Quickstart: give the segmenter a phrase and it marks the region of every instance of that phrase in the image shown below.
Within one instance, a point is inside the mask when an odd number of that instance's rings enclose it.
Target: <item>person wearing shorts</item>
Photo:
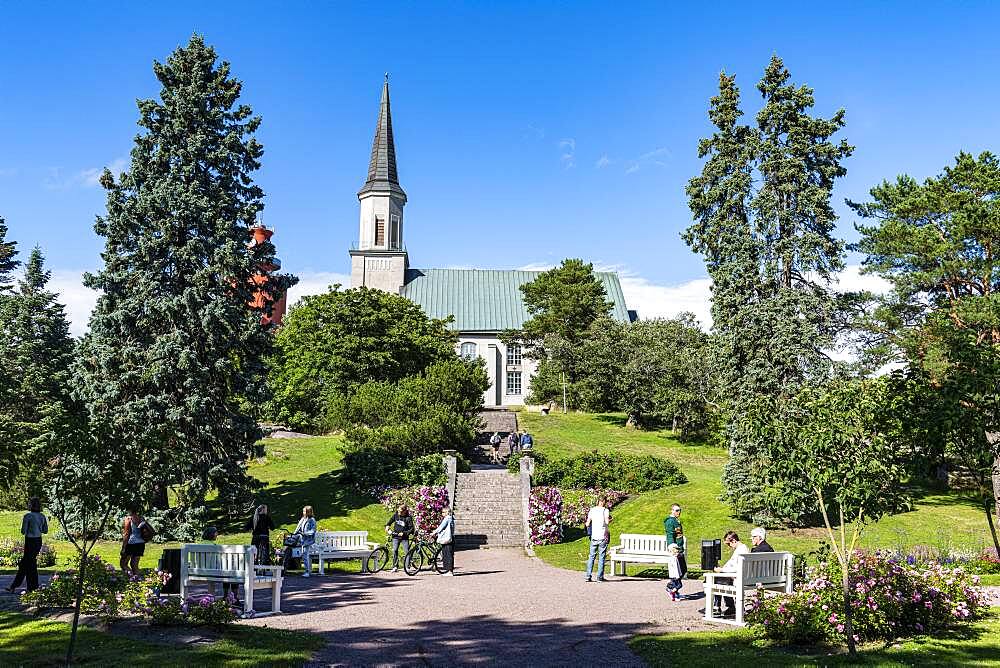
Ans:
[[[142,528],[146,523],[145,519],[140,515],[137,508],[133,506],[128,509],[128,514],[122,524],[122,544],[120,566],[123,572],[130,575],[138,575],[139,562],[144,552],[146,542],[143,536]]]

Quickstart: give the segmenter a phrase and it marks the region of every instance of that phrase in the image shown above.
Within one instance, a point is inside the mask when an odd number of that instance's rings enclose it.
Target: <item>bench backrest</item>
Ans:
[[[621,552],[636,554],[667,554],[668,542],[664,535],[637,534],[620,534],[620,540]]]
[[[234,545],[202,544],[185,544],[182,548],[181,560],[182,570],[182,575],[191,575],[205,577],[236,578],[245,578],[247,571],[248,564],[252,570],[256,550],[254,546]]]
[[[333,550],[347,550],[366,549],[368,540],[368,531],[322,531],[317,533],[314,546],[314,550],[322,550],[326,549]]]
[[[742,583],[744,587],[752,587],[758,584],[771,585],[786,583],[792,578],[793,573],[794,555],[787,552],[758,552],[739,555],[737,563],[742,573]]]

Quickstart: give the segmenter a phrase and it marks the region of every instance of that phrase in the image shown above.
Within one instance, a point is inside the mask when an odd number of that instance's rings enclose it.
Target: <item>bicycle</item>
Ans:
[[[444,574],[448,570],[445,566],[442,551],[442,545],[426,536],[417,536],[413,544],[407,553],[404,562],[404,571],[411,576],[415,575],[424,568],[425,562],[431,564],[433,569],[440,574]]]
[[[386,536],[383,544],[376,548],[366,557],[365,564],[366,570],[370,573],[378,573],[387,566],[391,559],[391,554],[392,536],[391,532],[386,531]]]

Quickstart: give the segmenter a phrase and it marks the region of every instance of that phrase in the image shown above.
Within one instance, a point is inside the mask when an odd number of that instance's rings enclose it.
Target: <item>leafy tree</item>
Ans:
[[[197,34],[153,69],[161,87],[159,99],[139,100],[141,133],[135,138],[129,169],[116,181],[106,169],[100,180],[107,192],[107,215],[98,218],[94,230],[105,239],[103,270],[85,277],[86,286],[102,291],[90,323],[90,333],[82,340],[76,376],[77,391],[89,408],[93,431],[143,464],[129,474],[136,499],[160,508],[160,533],[188,539],[200,535],[199,523],[208,489],[214,485],[227,504],[247,498],[252,485],[244,465],[261,433],[255,421],[241,406],[266,400],[264,360],[271,347],[272,334],[260,321],[265,309],[250,308],[261,270],[274,256],[272,244],[252,244],[250,230],[263,206],[263,191],[251,180],[264,150],[253,136],[261,122],[248,105],[239,103],[242,85]],[[269,294],[280,295],[292,280],[276,273],[264,279],[262,286]],[[167,513],[168,499],[178,500]]]
[[[873,221],[872,225],[857,225],[861,238],[856,249],[867,254],[862,270],[877,274],[891,283],[894,290],[884,298],[871,323],[885,350],[903,356],[915,376],[922,377],[942,410],[936,417],[947,426],[942,437],[950,453],[961,461],[978,480],[986,516],[998,548],[993,515],[1000,512],[1000,260],[996,259],[1000,242],[1000,159],[987,151],[977,157],[963,152],[942,174],[920,183],[906,175],[872,188],[870,203],[849,203],[862,218]]]
[[[455,335],[447,329],[447,321],[428,318],[418,305],[400,296],[373,289],[361,288],[343,291],[335,287],[322,295],[308,296],[290,310],[276,336],[269,381],[275,395],[270,412],[275,419],[294,427],[314,430],[328,426],[325,420],[330,402],[365,383],[379,381],[392,383],[421,372],[434,362],[455,359]]]
[[[62,305],[57,302],[57,294],[45,289],[51,274],[44,269],[44,258],[37,246],[32,252],[26,265],[25,274],[12,295],[4,296],[0,311],[0,347],[5,351],[3,364],[6,380],[0,388],[0,423],[6,425],[5,439],[14,452],[0,464],[11,487],[0,493],[0,499],[6,506],[22,508],[28,497],[42,494],[45,463],[55,454],[54,442],[60,440],[56,428],[62,411],[79,412],[79,408],[69,397],[69,377],[74,345],[69,333],[69,327]]]
[[[354,393],[339,398],[332,404],[332,423],[345,430],[345,465],[349,474],[361,488],[398,482],[408,461],[450,448],[468,454],[475,440],[483,394],[490,386],[482,360],[453,359],[433,363],[421,374],[405,378],[397,382],[376,381],[360,385]]]
[[[538,383],[539,391],[552,385],[544,379],[558,371],[564,395],[577,379],[581,364],[578,345],[590,335],[592,326],[598,319],[609,315],[613,304],[607,300],[606,292],[593,270],[593,265],[578,259],[565,259],[559,266],[540,274],[532,281],[521,286],[525,306],[530,316],[521,329],[503,332],[501,338],[506,344],[519,343],[524,346],[524,355],[541,362],[543,382]],[[550,389],[540,396],[532,380],[533,394],[543,400],[552,398]]]
[[[902,428],[896,393],[890,379],[835,381],[824,386],[805,386],[795,397],[779,400],[764,396],[752,403],[743,419],[747,429],[767,448],[765,453],[777,471],[776,482],[760,480],[770,503],[783,515],[792,516],[802,512],[807,495],[818,505],[831,546],[843,573],[842,588],[846,610],[845,629],[850,653],[856,653],[852,625],[854,592],[848,578],[850,562],[865,523],[877,521],[884,514],[898,509],[907,502],[904,484],[912,457],[897,438]],[[847,523],[854,524],[848,538]]]
[[[786,397],[795,394],[804,383],[828,376],[833,364],[824,351],[832,348],[853,298],[838,297],[830,286],[836,272],[843,268],[843,245],[833,235],[837,217],[829,203],[835,179],[846,174],[841,163],[854,149],[845,142],[830,139],[845,123],[842,109],[826,120],[809,114],[814,104],[813,89],[790,84],[790,74],[780,59],[773,56],[758,86],[764,102],[753,127],[741,124],[740,95],[733,76],[720,75],[719,94],[711,99],[709,117],[717,131],[699,144],[699,157],[707,158],[701,174],[690,180],[686,191],[695,222],[682,236],[692,249],[704,256],[713,284],[714,365],[718,369],[722,403],[730,415],[740,415],[746,405],[760,397]],[[725,498],[737,514],[761,520],[774,517],[775,509],[767,504],[758,486],[771,464],[762,454],[764,445],[739,428],[742,421],[730,420],[729,433],[730,459],[724,471]]]

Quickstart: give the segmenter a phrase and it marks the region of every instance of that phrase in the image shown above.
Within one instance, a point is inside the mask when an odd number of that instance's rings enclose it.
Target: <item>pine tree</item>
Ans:
[[[854,150],[846,142],[832,143],[829,138],[845,125],[843,109],[827,120],[808,114],[815,101],[809,87],[789,85],[790,75],[779,58],[773,57],[758,86],[764,102],[753,127],[740,124],[739,91],[732,76],[721,75],[719,94],[711,100],[709,115],[717,131],[699,144],[699,157],[708,157],[701,174],[690,181],[687,190],[695,222],[684,234],[685,241],[705,258],[713,284],[714,357],[719,370],[720,393],[729,416],[730,459],[724,471],[725,497],[737,514],[760,521],[777,519],[766,498],[767,486],[782,484],[758,444],[737,418],[757,396],[782,397],[792,396],[803,383],[828,373],[832,363],[823,351],[833,347],[846,303],[829,287],[837,271],[843,268],[843,244],[833,236],[836,216],[829,203],[835,178],[846,174],[840,162]],[[803,500],[802,513],[812,501]]]
[[[0,294],[9,289],[9,285],[11,278],[10,274],[16,269],[19,264],[15,259],[17,253],[16,246],[16,242],[10,242],[6,241],[6,236],[9,231],[4,218],[0,216]]]
[[[260,165],[263,149],[253,136],[261,123],[248,105],[238,103],[242,85],[197,34],[153,70],[161,86],[160,98],[139,101],[140,119],[129,168],[117,181],[106,170],[100,179],[107,192],[107,214],[96,221],[95,230],[106,239],[103,270],[85,277],[85,284],[102,292],[90,322],[90,333],[82,342],[76,385],[89,408],[93,430],[135,462],[136,501],[166,510],[170,487],[178,504],[159,519],[178,538],[194,538],[209,488],[215,486],[224,500],[245,499],[251,484],[244,465],[261,433],[245,406],[259,406],[266,398],[264,360],[273,339],[268,326],[261,325],[261,312],[247,305],[254,299],[252,278],[274,255],[271,243],[252,245],[250,229],[263,206],[263,193],[250,176]],[[274,274],[264,286],[270,295],[281,295],[293,279]]]
[[[62,411],[74,412],[69,395],[69,371],[73,355],[73,344],[63,306],[57,302],[57,294],[45,289],[51,274],[45,270],[42,252],[36,247],[32,252],[26,265],[24,276],[13,293],[4,298],[3,324],[0,328],[0,346],[5,352],[4,370],[7,376],[0,402],[0,419],[7,427],[5,437],[14,451],[11,457],[5,458],[7,479],[13,483],[0,496],[0,503],[7,507],[22,508],[28,496],[41,494],[44,465],[54,452],[53,443],[58,440],[57,415]]]

